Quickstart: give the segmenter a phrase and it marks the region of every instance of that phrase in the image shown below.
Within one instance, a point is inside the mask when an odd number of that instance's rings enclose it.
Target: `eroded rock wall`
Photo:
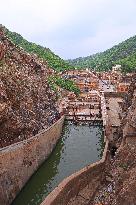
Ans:
[[[113,158],[106,164],[105,169],[105,181],[102,186],[99,187],[99,190],[95,196],[92,205],[98,204],[123,205],[135,205],[136,203],[136,147],[136,78],[135,73],[132,77],[132,82],[130,86],[128,94],[125,99],[123,106],[122,105],[123,110],[121,124],[118,134],[118,138],[113,142],[117,145],[120,140],[120,145],[116,151],[116,152]]]
[[[40,59],[35,55],[31,55],[25,52],[22,48],[18,47],[11,42],[6,36],[4,32],[4,28],[0,26],[0,147],[8,146],[10,144],[26,139],[35,135],[41,130],[46,128],[50,126],[53,122],[59,118],[58,113],[56,107],[56,95],[50,88],[47,82],[48,74],[49,70],[46,62]]]

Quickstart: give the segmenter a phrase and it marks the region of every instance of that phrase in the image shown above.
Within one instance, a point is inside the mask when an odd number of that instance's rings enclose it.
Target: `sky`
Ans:
[[[119,43],[136,34],[136,0],[0,0],[0,23],[7,27],[10,30],[19,33],[28,40],[49,48],[58,55],[64,59],[71,59],[79,57],[87,56],[95,53],[100,52],[112,47],[114,45]]]

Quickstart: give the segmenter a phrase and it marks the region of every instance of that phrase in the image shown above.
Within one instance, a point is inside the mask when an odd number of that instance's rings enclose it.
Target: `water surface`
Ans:
[[[82,125],[75,125],[70,123],[65,124],[63,128],[62,137],[57,144],[54,150],[50,156],[42,165],[37,171],[31,178],[16,198],[12,204],[13,205],[39,205],[50,192],[66,177],[70,175],[76,171],[91,163],[95,162],[100,159],[103,151],[103,130],[102,126],[94,125],[96,126]]]

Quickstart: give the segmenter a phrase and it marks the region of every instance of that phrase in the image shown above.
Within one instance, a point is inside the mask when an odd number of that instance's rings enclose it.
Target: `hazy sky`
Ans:
[[[53,51],[64,59],[73,58],[90,55],[100,51],[104,51],[105,49],[109,48],[118,43],[136,34],[136,0],[0,0],[0,23],[4,25],[9,29],[17,32],[21,34],[30,41],[35,42],[44,46],[49,47]]]

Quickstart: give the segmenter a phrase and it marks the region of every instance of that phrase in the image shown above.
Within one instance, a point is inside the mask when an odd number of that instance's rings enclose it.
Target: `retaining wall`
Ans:
[[[61,135],[62,128],[64,120],[64,116],[63,116],[55,123],[52,126],[36,135],[35,136],[21,142],[16,143],[7,147],[1,149],[0,152],[0,205],[9,205],[20,191],[30,177],[37,169],[42,163],[49,155],[52,151],[57,142]]]
[[[111,97],[118,98],[119,97],[123,98],[128,94],[125,92],[105,92],[104,95],[106,97]]]
[[[67,205],[70,200],[70,199],[75,198],[87,185],[89,190],[90,189],[92,193],[90,195],[92,196],[93,194],[96,190],[99,185],[101,180],[103,176],[103,171],[105,166],[105,162],[108,156],[109,141],[107,139],[106,142],[105,147],[102,159],[100,161],[90,165],[73,174],[67,178],[62,181],[45,199],[41,204],[42,205]]]

